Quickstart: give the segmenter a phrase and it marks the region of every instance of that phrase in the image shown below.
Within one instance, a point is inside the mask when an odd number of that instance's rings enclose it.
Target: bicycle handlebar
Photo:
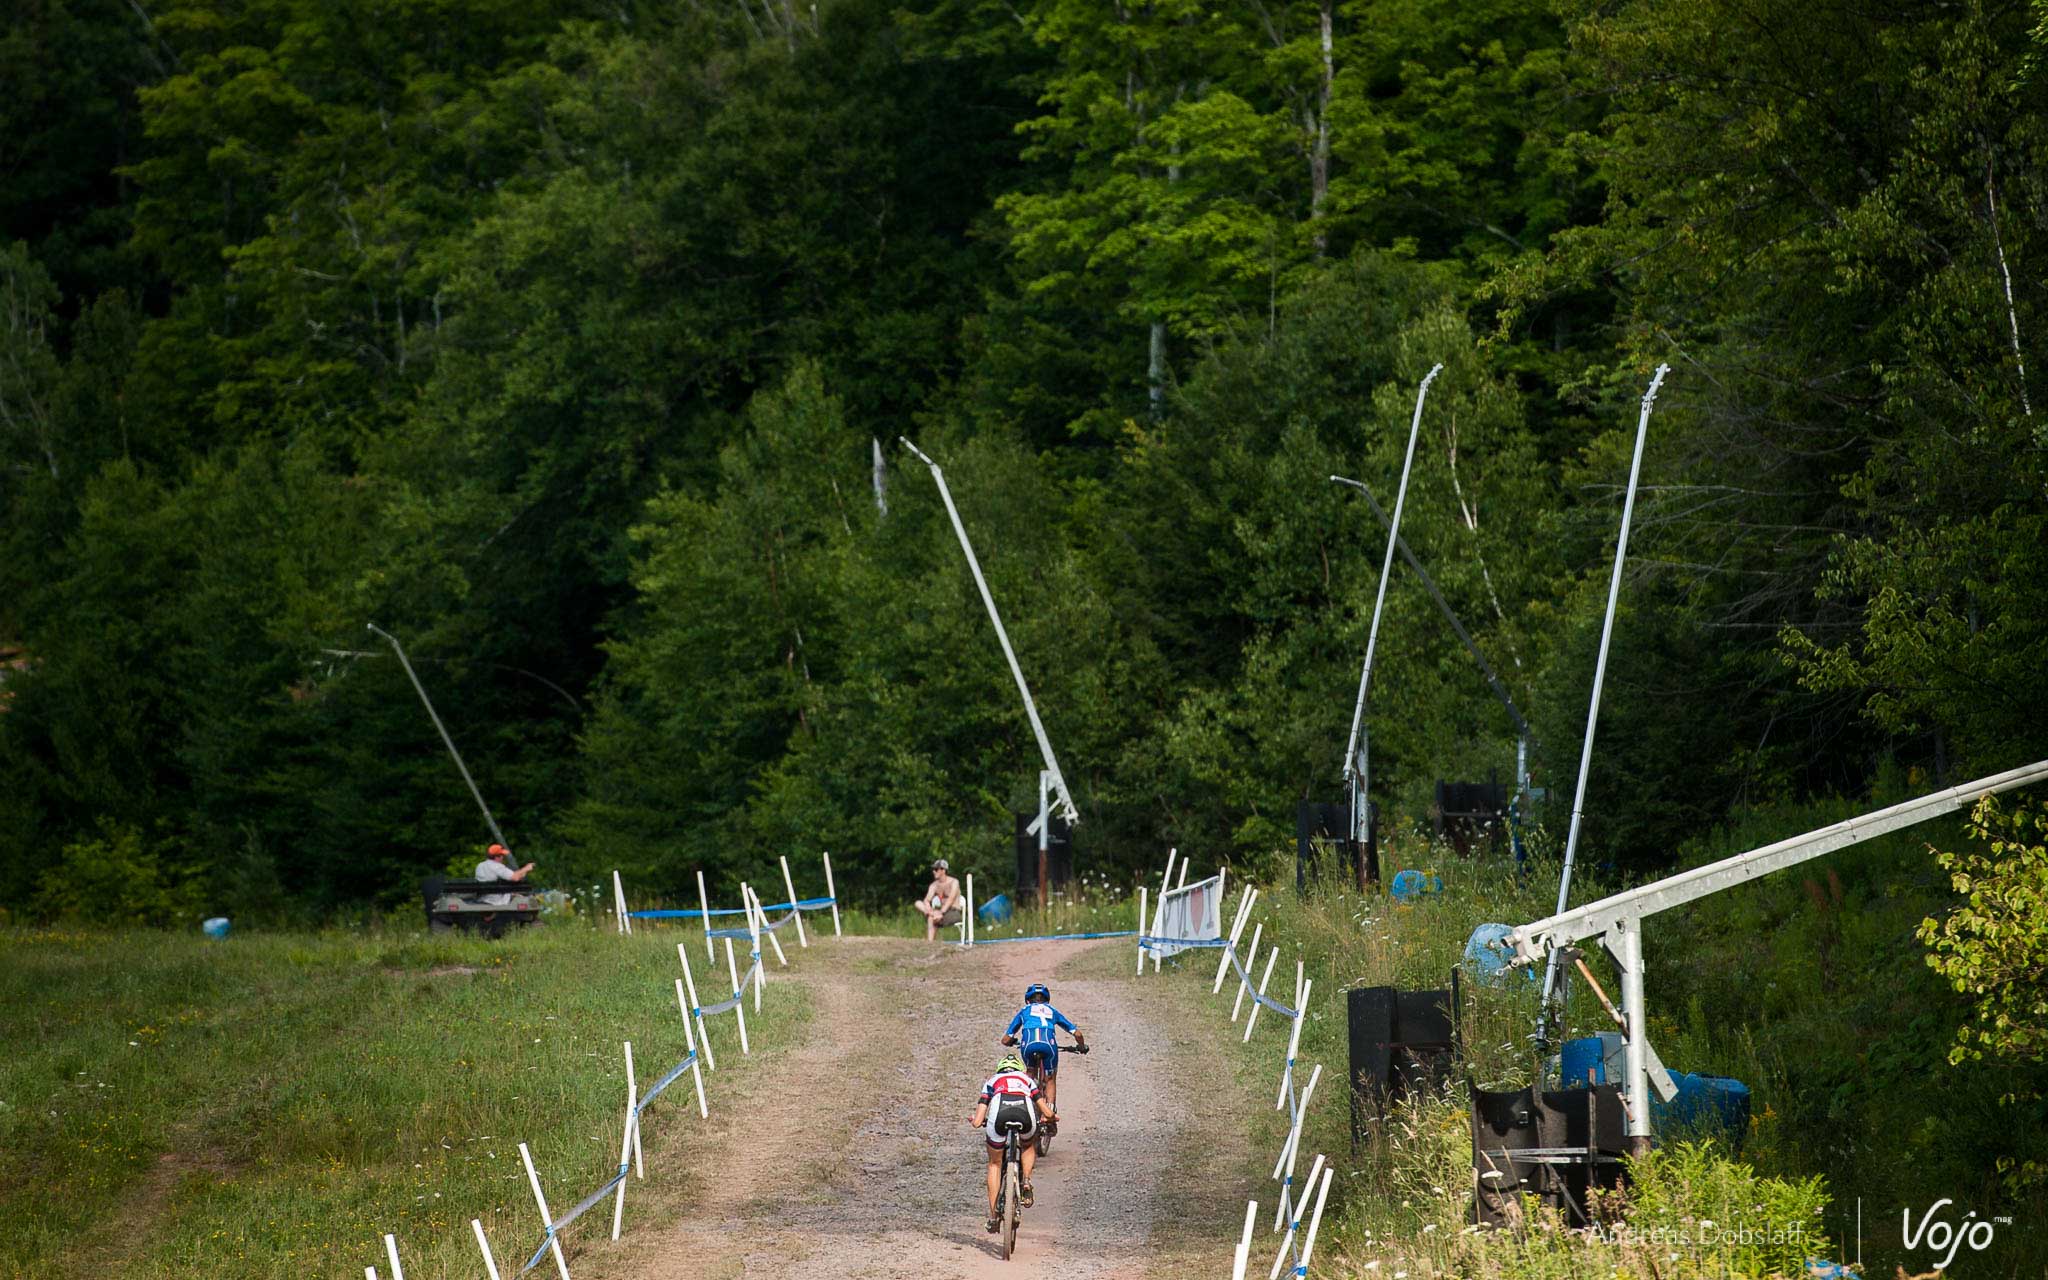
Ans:
[[[1091,1051],[1091,1046],[1079,1042],[1071,1044],[1055,1044],[1061,1052],[1073,1053],[1085,1055]],[[1018,1042],[1015,1036],[1005,1036],[998,1042],[1005,1046],[1018,1046]]]

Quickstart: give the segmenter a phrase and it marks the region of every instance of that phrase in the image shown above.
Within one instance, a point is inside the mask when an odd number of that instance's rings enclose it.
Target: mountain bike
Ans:
[[[1048,1154],[1056,1125],[1040,1124],[1036,1138],[1037,1154],[1042,1157]],[[1027,1058],[1026,1073],[1043,1089],[1046,1079],[1037,1063],[1037,1058]],[[1067,1044],[1058,1046],[1063,1054],[1087,1054],[1090,1050],[1089,1046],[1081,1044]],[[1005,1038],[1005,1044],[1011,1043],[1014,1038]]]

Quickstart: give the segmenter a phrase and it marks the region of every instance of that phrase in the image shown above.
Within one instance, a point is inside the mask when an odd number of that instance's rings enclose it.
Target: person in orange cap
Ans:
[[[509,850],[502,844],[494,843],[488,846],[485,858],[478,863],[473,878],[477,881],[524,881],[534,864],[530,862],[514,870],[509,863]],[[502,906],[511,904],[507,895],[491,895],[492,900],[486,905]]]

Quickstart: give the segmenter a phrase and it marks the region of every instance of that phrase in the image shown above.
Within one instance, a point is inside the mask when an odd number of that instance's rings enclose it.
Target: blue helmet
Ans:
[[[1033,983],[1028,986],[1024,994],[1024,1000],[1028,1004],[1038,997],[1050,1002],[1050,989],[1043,983]]]

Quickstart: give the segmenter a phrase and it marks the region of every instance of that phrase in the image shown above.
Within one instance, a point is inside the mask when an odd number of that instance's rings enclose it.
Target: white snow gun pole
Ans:
[[[1382,614],[1417,443],[1424,404],[1431,384],[1444,367],[1438,362],[1426,375],[1418,390],[1400,484],[1397,494],[1387,545],[1377,589],[1376,602],[1345,756],[1344,775],[1351,792],[1353,840],[1361,843],[1368,838],[1369,764],[1362,756],[1360,742],[1364,712]]]
[[[995,630],[1024,705],[1058,801],[1059,815],[1071,824],[1078,824],[1080,818],[1054,754],[1031,693],[963,523],[939,465],[905,438],[898,437],[902,444],[930,469],[984,604]]]
[[[496,843],[509,846],[443,723],[439,717],[400,644],[395,637],[373,624],[366,624],[368,630],[385,639],[392,647],[468,787],[479,806]]]
[[[1650,415],[1669,366],[1660,364],[1640,403],[1639,421],[1596,665],[1557,900],[1557,914],[1562,914],[1567,906],[1573,866],[1583,818],[1585,797],[1607,662]],[[1539,1038],[1547,1042],[1552,1015],[1552,1003],[1561,952],[1553,950],[1547,959],[1540,1009]]]

